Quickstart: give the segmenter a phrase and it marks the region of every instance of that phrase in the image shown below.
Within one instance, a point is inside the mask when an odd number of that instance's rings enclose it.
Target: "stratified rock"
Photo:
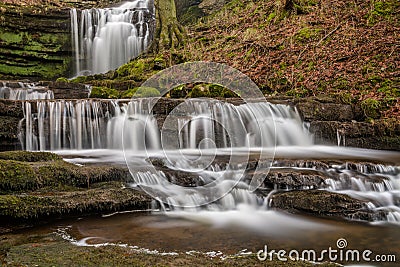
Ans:
[[[62,82],[51,82],[53,83],[49,83],[48,87],[54,94],[54,98],[57,99],[84,99],[89,97],[90,91],[90,87],[83,84],[78,83]]]
[[[0,222],[20,220],[37,220],[59,217],[95,214],[134,209],[146,210],[150,207],[151,199],[143,193],[135,190],[123,187],[124,183],[128,181],[129,175],[128,170],[123,168],[110,166],[78,166],[64,161],[58,156],[51,153],[18,151],[20,152],[0,152]]]
[[[53,79],[57,77],[69,75],[70,65],[72,57],[70,34],[70,18],[68,9],[60,9],[34,8],[19,6],[15,6],[1,5],[0,41],[0,77],[7,79],[29,78],[34,80],[43,79]]]
[[[312,121],[310,125],[310,132],[314,135],[316,143],[329,144],[337,145],[339,143],[344,146],[356,147],[374,149],[394,150],[399,151],[400,149],[400,134],[397,129],[400,124],[392,126],[388,126],[383,123],[377,122],[374,124],[363,122],[348,122],[326,121]]]

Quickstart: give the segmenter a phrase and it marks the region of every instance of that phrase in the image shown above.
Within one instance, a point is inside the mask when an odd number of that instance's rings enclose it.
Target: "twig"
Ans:
[[[318,46],[327,38],[341,27],[343,23],[340,23],[337,27],[324,36],[315,46],[316,47]]]
[[[301,57],[306,50],[308,49],[309,45],[308,43],[307,45],[300,53],[297,60],[299,61],[301,58]]]
[[[328,37],[340,28],[343,23],[340,23],[336,28],[331,31],[327,34],[321,39],[319,41],[314,47],[314,48],[317,47]],[[300,60],[304,52],[309,48],[309,44],[307,44],[307,45],[300,53],[297,59],[297,61],[301,61]]]

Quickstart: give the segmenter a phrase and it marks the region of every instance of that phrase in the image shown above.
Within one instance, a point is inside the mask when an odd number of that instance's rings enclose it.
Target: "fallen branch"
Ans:
[[[336,31],[340,28],[343,23],[339,23],[341,24],[338,24],[336,28],[331,31],[327,34],[321,39],[319,41],[314,47],[314,48],[319,46],[323,41]],[[301,61],[300,60],[304,52],[309,48],[309,44],[307,44],[307,45],[300,53],[297,59],[297,61]]]
[[[332,34],[338,30],[342,25],[344,23],[340,23],[338,26],[327,34],[321,39],[320,40],[315,46],[315,47],[319,46],[322,42]]]

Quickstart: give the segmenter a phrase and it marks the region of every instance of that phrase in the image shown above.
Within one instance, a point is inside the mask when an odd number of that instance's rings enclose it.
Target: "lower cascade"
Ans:
[[[101,9],[100,8],[83,10],[79,12],[75,9],[71,10],[72,47],[74,52],[75,64],[75,75],[103,73],[117,68],[131,59],[137,56],[147,48],[151,41],[154,24],[154,5],[152,1],[148,0],[136,0],[134,1],[129,1],[117,7]]]

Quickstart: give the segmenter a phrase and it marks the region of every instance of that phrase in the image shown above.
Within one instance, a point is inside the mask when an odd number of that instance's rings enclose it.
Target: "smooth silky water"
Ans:
[[[151,112],[152,99],[140,99],[131,101],[65,100],[26,102],[24,108],[25,118],[20,122],[22,146],[28,150],[48,150],[62,155],[66,161],[76,164],[107,164],[128,166],[132,176],[131,182],[124,185],[149,192],[164,201],[155,204],[150,213],[136,212],[99,217],[89,217],[57,223],[34,231],[54,231],[74,244],[83,246],[107,244],[120,245],[124,244],[147,251],[178,252],[198,251],[203,252],[220,251],[224,254],[236,254],[243,250],[256,252],[266,245],[271,249],[313,249],[317,251],[336,247],[336,239],[346,238],[349,248],[361,250],[370,249],[375,253],[394,254],[399,258],[400,186],[400,153],[396,152],[343,147],[314,145],[312,138],[296,110],[288,106],[265,103],[250,103],[237,106],[217,101],[187,100],[166,118],[162,127],[156,115]],[[256,172],[266,175],[269,170],[289,169],[323,173],[329,178],[318,189],[342,193],[367,202],[367,207],[372,211],[383,211],[385,215],[377,218],[373,223],[360,222],[358,218],[348,218],[346,222],[285,214],[269,209],[269,196],[254,194],[250,179],[245,180],[247,162],[259,162]],[[194,187],[182,187],[167,181],[165,172],[153,167],[154,162],[160,162],[174,174],[183,173],[193,175],[206,186]],[[291,190],[287,188],[261,188],[271,193],[281,190]],[[214,201],[208,201],[214,196],[222,196]],[[179,127],[175,133],[170,126]]]
[[[80,11],[76,9],[71,9],[70,13],[71,19],[71,34],[72,46],[74,53],[75,68],[74,74],[78,76],[88,74],[104,73],[117,68],[136,57],[147,48],[151,41],[154,24],[154,8],[153,1],[149,0],[137,0],[126,2],[118,6],[110,8],[97,8],[87,9]]]

